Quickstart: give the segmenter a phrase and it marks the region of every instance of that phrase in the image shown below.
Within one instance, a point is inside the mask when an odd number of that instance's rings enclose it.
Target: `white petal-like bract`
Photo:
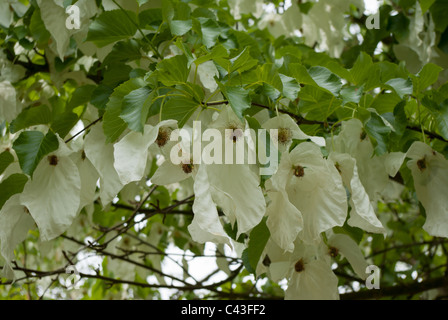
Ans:
[[[27,182],[21,195],[21,204],[27,207],[31,215],[38,226],[40,233],[40,237],[42,241],[52,240],[67,230],[71,225],[77,214],[80,207],[81,185],[81,181],[78,169],[76,165],[68,155],[67,147],[60,140],[60,146],[57,151],[43,158],[34,172],[32,179]]]
[[[231,248],[231,243],[230,239],[224,230],[220,221],[216,205],[212,198],[211,192],[211,188],[208,177],[206,167],[201,165],[195,177],[194,189],[195,195],[193,206],[194,217],[192,222],[188,227],[188,228],[193,240],[202,243],[209,241],[216,243],[227,243]]]
[[[114,149],[112,144],[106,144],[106,139],[101,126],[97,125],[90,130],[85,139],[85,152],[87,157],[98,172],[100,177],[100,199],[103,207],[110,203],[123,187],[123,185],[114,167]]]
[[[414,142],[406,154],[410,159],[407,164],[412,173],[417,196],[425,209],[426,213],[426,221],[423,227],[431,236],[448,237],[448,201],[447,197],[448,191],[448,160],[442,155],[434,150],[423,142]]]
[[[34,221],[25,207],[20,202],[20,194],[14,195],[6,201],[0,212],[0,245],[1,243],[0,251],[6,262],[3,272],[6,278],[14,278],[14,274],[12,269],[10,263],[14,258],[14,250],[17,245],[26,239],[29,230],[34,229],[35,225]]]

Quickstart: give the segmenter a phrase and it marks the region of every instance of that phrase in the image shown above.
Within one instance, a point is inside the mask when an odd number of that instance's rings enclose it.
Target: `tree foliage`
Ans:
[[[359,299],[374,298],[425,299],[446,298],[448,257],[448,43],[447,2],[443,0],[386,0],[378,9],[379,29],[367,28],[368,15],[361,0],[279,1],[243,0],[0,0],[0,267],[0,297],[7,299],[166,299]],[[196,152],[216,156],[220,146],[236,151],[239,143],[247,147],[241,163],[228,164],[196,162]],[[380,269],[379,290],[369,287],[369,264]],[[250,146],[259,154],[268,153],[250,163]],[[173,150],[183,154],[182,162],[173,163]],[[179,131],[183,141],[174,140]],[[256,135],[266,129],[269,135]]]

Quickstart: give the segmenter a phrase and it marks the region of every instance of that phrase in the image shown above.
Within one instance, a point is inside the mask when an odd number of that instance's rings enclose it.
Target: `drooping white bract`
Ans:
[[[262,30],[266,27],[274,37],[279,37],[284,36],[288,37],[294,35],[294,33],[302,27],[302,15],[298,6],[292,5],[284,12],[280,14],[273,12],[265,12],[263,16],[260,20],[258,24],[258,28]]]
[[[33,177],[26,184],[20,198],[21,204],[27,207],[31,215],[35,221],[40,231],[40,237],[42,241],[48,241],[57,237],[68,229],[79,212],[81,191],[81,181],[78,168],[70,157],[72,152],[65,144],[63,140],[59,138],[59,146],[58,150],[44,157],[40,162],[33,174]]]
[[[0,84],[0,120],[1,122],[5,121],[10,122],[19,114],[21,109],[18,104],[16,100],[16,92],[14,88],[9,81],[2,81]]]
[[[330,253],[335,254],[335,255],[340,254],[346,258],[356,273],[361,279],[365,280],[367,276],[366,272],[365,272],[368,265],[360,248],[357,244],[352,238],[345,234],[333,234],[328,237],[328,241],[327,243],[330,247]]]
[[[197,73],[202,84],[204,88],[205,88],[211,92],[213,92],[218,88],[218,84],[214,78],[215,76],[219,76],[219,73],[213,61],[208,61],[199,65],[197,69]]]
[[[7,200],[0,211],[0,245],[1,243],[0,251],[6,262],[3,270],[5,278],[14,278],[14,273],[12,269],[11,262],[14,258],[14,250],[17,245],[26,239],[28,231],[35,228],[35,224],[33,219],[25,206],[20,203],[20,194],[16,194]]]
[[[259,18],[262,15],[263,11],[263,1],[261,0],[229,0],[228,2],[230,9],[231,14],[233,15],[236,20],[237,20],[241,19],[241,15],[244,14],[253,14],[255,18]]]
[[[309,142],[304,142],[296,147],[291,153],[283,152],[278,172],[271,178],[278,185],[284,185],[289,201],[299,210],[302,215],[303,221],[303,228],[297,236],[307,243],[312,243],[319,240],[320,233],[330,229],[336,226],[343,226],[347,215],[347,198],[345,189],[343,185],[341,177],[331,161],[323,158],[322,154],[319,147],[313,143]],[[281,222],[276,222],[277,219],[284,219],[285,212],[279,211],[269,211],[268,226],[271,228],[276,225],[281,226]],[[288,210],[292,216],[288,218],[295,224],[294,228],[300,228],[301,224],[300,219],[294,219],[297,213],[292,210]],[[270,230],[272,235],[281,232],[277,230]],[[282,249],[290,250],[289,246]],[[289,230],[293,229],[292,225]]]
[[[288,276],[288,272],[290,268],[290,261],[292,252],[287,252],[277,245],[275,241],[274,242],[271,237],[267,242],[256,268],[256,275],[258,276],[266,273],[269,278],[270,279],[275,282],[279,282]]]
[[[335,300],[339,299],[338,286],[338,279],[331,269],[331,260],[326,251],[326,246],[321,242],[312,245],[303,243],[296,243],[294,253],[290,255],[290,260],[288,288],[285,292],[285,300]]]
[[[381,195],[390,182],[388,173],[387,173],[385,165],[385,158],[383,157],[374,156],[374,149],[369,137],[365,131],[362,122],[357,119],[350,119],[350,120],[342,122],[342,129],[338,136],[335,136],[331,142],[331,145],[334,151],[341,153],[346,153],[352,156],[356,161],[359,177],[371,201],[375,202],[381,199]]]
[[[117,194],[122,189],[123,185],[114,167],[114,149],[112,144],[106,144],[106,138],[100,125],[95,125],[86,136],[84,145],[86,157],[89,159],[97,171],[100,177],[100,199],[103,207],[110,203]]]
[[[182,181],[190,177],[197,172],[198,166],[193,165],[193,156],[191,152],[191,135],[193,134],[191,128],[185,128],[184,126],[183,130],[178,131],[174,131],[170,137],[173,141],[168,142],[167,146],[161,149],[161,151],[164,155],[164,161],[158,168],[151,178],[151,182],[158,185],[167,185]],[[195,134],[195,138],[201,136]],[[179,139],[180,137],[181,141],[177,142]]]
[[[422,142],[414,142],[409,149],[406,156],[411,159],[407,164],[412,173],[417,196],[425,209],[426,213],[426,221],[422,228],[433,236],[448,237],[448,201],[447,197],[448,191],[448,160],[441,154],[435,151],[429,146]]]
[[[325,145],[325,139],[321,137],[314,136],[310,136],[306,134],[301,130],[297,124],[289,115],[285,114],[281,114],[277,116],[270,119],[261,126],[266,130],[275,129],[279,131],[271,137],[274,142],[278,142],[278,148],[280,152],[288,150],[292,143],[293,139],[300,140],[307,140],[309,139],[313,142],[322,147],[326,146]]]
[[[231,240],[224,230],[220,221],[217,209],[216,204],[213,200],[211,190],[212,188],[210,184],[206,166],[201,164],[194,178],[195,181],[194,186],[195,199],[193,205],[194,218],[192,222],[188,227],[188,228],[193,240],[202,243],[209,241],[216,243],[227,243],[231,248]]]
[[[329,159],[333,162],[340,173],[344,184],[350,193],[350,207],[351,205],[350,217],[347,223],[352,226],[357,227],[369,232],[380,233],[385,233],[385,230],[382,224],[378,219],[368,196],[359,178],[357,169],[356,160],[348,154],[344,154],[333,152],[329,155]]]
[[[86,206],[92,203],[97,198],[96,189],[97,183],[99,178],[99,174],[91,162],[86,156],[85,151],[81,149],[71,155],[71,158],[77,167],[78,168],[81,184],[80,206],[79,211]]]
[[[143,177],[148,159],[148,149],[158,138],[162,134],[167,136],[162,138],[165,140],[169,140],[169,133],[159,133],[159,129],[168,130],[174,129],[177,123],[177,120],[167,120],[161,122],[155,126],[145,125],[143,134],[139,132],[132,131],[122,138],[119,142],[114,145],[114,167],[117,172],[121,182],[124,185],[134,181],[140,181]]]
[[[215,198],[218,204],[223,210],[226,216],[229,217],[232,223],[236,221],[238,225],[238,231],[237,236],[248,231],[259,224],[266,211],[266,204],[264,196],[260,186],[259,177],[255,170],[256,164],[250,164],[250,153],[255,154],[255,138],[251,132],[247,131],[248,127],[247,123],[243,124],[233,111],[230,106],[225,106],[217,118],[209,127],[218,129],[223,137],[221,141],[224,155],[223,164],[215,164],[206,165],[210,183],[217,192]],[[238,150],[240,143],[244,148],[244,154],[241,154]],[[231,150],[233,157],[229,157],[229,150]]]
[[[287,251],[291,251],[295,248],[293,244],[299,233],[303,228],[303,220],[301,212],[292,204],[288,197],[285,187],[285,181],[287,181],[290,171],[286,166],[278,169],[277,173],[270,179],[266,183],[266,189],[269,199],[271,200],[267,207],[266,212],[268,217],[267,221],[267,225],[270,231],[272,240],[279,245],[279,247]]]
[[[214,187],[215,193],[215,198],[218,205],[222,208],[224,213],[232,222],[236,221],[238,226],[237,238],[242,233],[249,231],[260,223],[266,211],[266,206],[265,199],[261,190],[258,176],[250,169],[248,165],[242,164],[226,164],[220,165],[218,164],[206,165],[210,183]]]

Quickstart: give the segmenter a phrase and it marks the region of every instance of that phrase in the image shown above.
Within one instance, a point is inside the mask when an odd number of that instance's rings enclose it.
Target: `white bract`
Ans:
[[[170,132],[175,128],[177,122],[174,120],[161,121],[157,126],[145,125],[143,134],[139,132],[132,131],[122,138],[119,142],[114,145],[114,167],[117,172],[121,182],[124,185],[134,181],[139,181],[143,178],[149,154],[148,149],[158,139],[163,139],[165,144],[169,139]]]
[[[374,155],[374,149],[369,137],[365,131],[362,122],[357,119],[351,119],[342,123],[342,129],[338,136],[334,137],[328,145],[332,147],[332,152],[345,153],[353,157],[356,161],[359,178],[367,193],[371,201],[375,201],[380,200],[383,192],[390,182],[389,176],[386,170],[385,161],[385,157],[379,157]]]
[[[448,189],[448,162],[443,155],[435,151],[430,147],[424,143],[420,142],[414,142],[406,154],[410,159],[407,164],[412,173],[417,196],[425,209],[426,213],[426,221],[423,227],[431,236],[448,237],[448,203],[447,199]]]
[[[14,88],[9,81],[0,82],[0,122],[6,121],[10,122],[20,113],[21,109],[19,105],[16,100],[16,92]]]
[[[29,230],[34,229],[35,225],[34,221],[27,209],[27,208],[20,203],[20,194],[14,195],[5,203],[0,212],[0,252],[6,262],[3,272],[6,278],[14,278],[14,274],[12,268],[11,261],[14,260],[14,250],[17,245],[26,239]]]
[[[359,178],[357,169],[356,160],[348,154],[342,154],[335,152],[330,154],[329,159],[333,161],[340,174],[345,185],[350,193],[350,207],[351,205],[350,217],[347,221],[349,225],[360,228],[368,232],[385,233],[385,230],[375,213],[374,208],[371,203],[370,199],[363,186]]]
[[[66,147],[63,141],[59,138],[59,147],[57,151],[49,154],[42,159],[33,174],[33,177],[26,184],[20,198],[21,204],[27,207],[31,215],[39,228],[41,241],[46,241],[51,240],[59,236],[69,228],[76,217],[80,208],[81,186],[81,180],[77,166],[70,157],[72,151]]]
[[[310,142],[305,142],[295,147],[291,153],[283,153],[277,173],[271,178],[273,188],[279,190],[282,185],[288,196],[289,201],[303,215],[300,220],[296,210],[287,205],[288,211],[269,210],[268,225],[272,234],[278,234],[279,230],[275,230],[275,226],[281,226],[285,214],[289,215],[288,219],[292,222],[287,230],[296,232],[302,228],[302,218],[303,220],[303,228],[297,236],[308,244],[319,240],[320,233],[335,227],[344,225],[347,214],[347,196],[341,177],[331,161],[324,159],[319,147]],[[283,250],[292,250],[289,243]],[[283,240],[282,245],[286,245]],[[271,206],[276,204],[272,202]]]
[[[288,150],[292,143],[293,139],[298,140],[310,140],[315,143],[319,146],[324,147],[325,145],[325,139],[321,137],[311,136],[307,135],[301,130],[297,124],[289,115],[285,114],[281,114],[277,116],[270,119],[263,124],[262,127],[269,130],[272,129],[278,129],[272,138],[273,141],[278,143],[278,148],[280,152]]]
[[[325,251],[325,246],[321,243],[313,245],[297,244],[294,253],[291,254],[290,259],[288,288],[285,292],[285,300],[334,300],[339,299],[338,287],[338,279],[331,269],[331,260],[329,255]]]
[[[112,144],[106,144],[106,138],[100,125],[96,125],[91,129],[90,133],[86,135],[84,148],[86,156],[91,162],[97,171],[100,177],[100,199],[103,207],[110,203],[122,188],[123,184],[120,179],[114,167],[114,148]]]
[[[215,202],[213,200],[208,176],[206,166],[201,165],[195,177],[194,191],[195,193],[195,199],[193,206],[194,217],[192,222],[188,227],[188,228],[193,240],[202,243],[209,241],[217,243],[226,243],[231,247],[230,237],[229,239],[221,224]]]

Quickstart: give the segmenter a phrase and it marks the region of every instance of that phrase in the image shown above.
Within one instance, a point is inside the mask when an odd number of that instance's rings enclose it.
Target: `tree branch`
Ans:
[[[379,289],[375,289],[367,290],[356,292],[343,294],[339,296],[343,300],[354,300],[375,299],[379,299],[387,297],[405,295],[414,295],[426,291],[433,289],[440,288],[448,288],[448,278],[444,277],[439,277],[437,278],[429,279],[420,283],[415,282],[408,284],[403,284],[396,286],[392,286],[386,287]]]

